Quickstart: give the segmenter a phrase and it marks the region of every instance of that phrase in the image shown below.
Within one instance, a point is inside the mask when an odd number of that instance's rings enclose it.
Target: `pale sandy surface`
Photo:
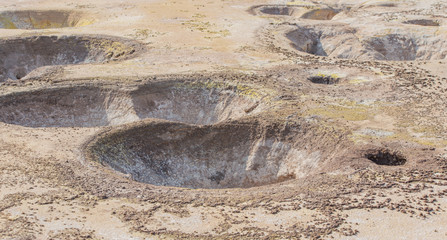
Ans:
[[[10,1],[0,0],[0,9],[4,11],[27,10],[49,10],[80,11],[94,19],[91,24],[77,27],[42,29],[0,29],[1,38],[21,38],[38,35],[105,35],[137,41],[141,48],[134,55],[115,61],[36,69],[23,79],[0,82],[0,233],[1,239],[447,239],[447,153],[446,116],[447,64],[447,2],[431,0],[421,1],[401,0],[385,1],[324,0],[320,1],[190,0],[79,1],[31,0]],[[102,137],[106,139],[120,129],[128,138],[141,137],[143,133],[125,132],[140,124],[154,124],[150,119],[140,123],[138,117],[129,113],[122,122],[95,126],[43,127],[32,116],[45,116],[44,104],[30,102],[33,96],[51,88],[106,86],[98,95],[106,93],[107,98],[103,102],[107,118],[118,108],[129,108],[129,91],[154,82],[167,82],[172,80],[191,81],[206,89],[223,88],[244,96],[261,105],[242,109],[246,113],[231,115],[214,128],[229,126],[231,120],[260,125],[247,139],[260,141],[271,132],[281,135],[281,141],[292,145],[298,150],[287,155],[290,160],[284,168],[292,173],[270,185],[248,188],[212,189],[191,189],[159,186],[133,181],[131,175],[115,171],[110,167],[91,161],[89,147]],[[250,11],[252,7],[277,4],[296,8],[303,12],[316,9],[333,8],[340,12],[331,20],[302,19],[297,16],[271,15]],[[321,40],[325,51],[337,47],[329,57],[312,55],[298,49],[317,43],[297,41],[294,46],[286,34],[298,27],[316,29],[324,36],[335,35]],[[377,165],[364,156],[371,149],[386,149],[401,152],[407,161],[403,166]],[[61,116],[84,112],[84,101],[58,104],[74,111],[61,112],[60,117],[68,124],[78,121]],[[376,48],[366,47],[364,39],[401,35]],[[335,85],[315,84],[308,80],[312,76],[332,76],[340,81]],[[425,26],[402,23],[414,19],[432,19],[440,26]],[[408,61],[376,61],[382,55],[409,57]],[[296,161],[291,156],[318,156]],[[8,103],[8,97],[25,96]],[[268,145],[254,144],[253,151]],[[277,153],[273,151],[266,154],[269,158]],[[192,103],[187,107],[202,108]],[[64,99],[62,92],[56,99]]]

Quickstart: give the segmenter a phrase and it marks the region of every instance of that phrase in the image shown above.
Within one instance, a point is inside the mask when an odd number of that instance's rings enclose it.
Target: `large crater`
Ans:
[[[447,42],[445,38],[441,36],[422,36],[407,34],[401,34],[397,33],[372,36],[363,36],[360,38],[357,29],[343,27],[337,27],[316,29],[309,27],[298,27],[284,34],[294,48],[300,51],[319,56],[324,56],[347,59],[403,61],[414,60],[432,60],[445,59],[447,56],[447,51],[443,49],[447,46]]]
[[[90,15],[84,14],[80,12],[74,11],[52,10],[43,10],[39,11],[31,10],[24,10],[22,11],[6,11],[0,12],[0,28],[11,29],[43,29],[54,28],[77,27],[85,26],[91,24],[95,21]]]
[[[87,145],[86,152],[89,159],[108,165],[118,171],[131,176],[134,180],[155,185],[191,188],[246,188],[275,183],[291,179],[305,177],[320,172],[321,168],[334,151],[339,141],[335,141],[326,135],[316,133],[304,125],[288,125],[243,121],[229,121],[213,125],[197,126],[172,122],[154,121],[136,125],[124,126],[119,129],[101,134]]]
[[[43,66],[106,62],[107,61],[124,59],[133,56],[139,48],[137,43],[131,42],[123,39],[108,37],[70,36],[38,36],[34,37],[20,38],[0,39],[0,82],[9,79],[15,80],[22,78],[35,69]]]
[[[251,14],[256,15],[267,15],[288,16],[292,16],[301,18],[305,19],[320,20],[331,20],[335,15],[340,12],[336,10],[331,8],[321,8],[311,9],[313,8],[308,6],[292,5],[257,5],[259,6],[254,6],[248,10]]]
[[[0,121],[10,124],[20,125],[28,127],[93,127],[123,124],[147,118],[157,118],[194,124],[209,124],[258,112],[262,109],[263,105],[254,99],[242,96],[234,89],[223,89],[193,86],[175,81],[170,82],[154,83],[136,87],[109,87],[87,86],[61,87],[9,94],[0,97]]]

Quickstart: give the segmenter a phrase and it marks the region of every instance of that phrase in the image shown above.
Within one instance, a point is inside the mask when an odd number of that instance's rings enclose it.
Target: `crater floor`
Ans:
[[[385,0],[260,1],[146,0],[124,1],[23,0],[0,2],[0,204],[0,239],[363,239],[447,239],[447,203],[447,122],[445,94],[447,90],[447,3],[441,1]]]

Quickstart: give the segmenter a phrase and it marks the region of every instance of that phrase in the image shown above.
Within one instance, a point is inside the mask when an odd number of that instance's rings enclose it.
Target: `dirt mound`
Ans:
[[[157,185],[193,188],[245,188],[280,182],[285,180],[307,176],[318,172],[330,153],[335,148],[334,141],[327,140],[325,135],[320,136],[312,131],[307,131],[308,127],[304,125],[290,126],[286,127],[274,124],[261,124],[257,122],[237,121],[221,123],[215,125],[199,126],[160,121],[126,127],[112,132],[107,132],[89,144],[87,148],[87,154],[91,159],[108,165],[120,172],[131,175],[134,180]],[[318,146],[325,146],[321,150]]]
[[[102,37],[72,36],[35,36],[37,37],[18,38],[4,39],[0,40],[0,82],[9,79],[15,80],[22,78],[35,69],[44,66],[90,63],[96,63],[124,59],[133,56],[138,49],[138,44],[121,39]]]
[[[28,92],[23,92],[0,96],[0,121],[7,123],[31,127],[90,127],[114,125],[132,122],[147,118],[157,118],[194,124],[209,124],[258,112],[263,107],[257,101],[240,96],[233,90],[225,90],[213,88],[194,88],[186,85],[182,86],[178,81],[160,84],[155,83],[131,89],[122,89],[115,87],[82,86],[45,89]]]
[[[31,10],[27,11],[8,11],[0,12],[0,28],[11,29],[43,29],[54,28],[77,27],[85,26],[91,24],[95,21],[90,15],[84,14],[80,12],[72,11],[49,10],[45,11],[36,11]]]

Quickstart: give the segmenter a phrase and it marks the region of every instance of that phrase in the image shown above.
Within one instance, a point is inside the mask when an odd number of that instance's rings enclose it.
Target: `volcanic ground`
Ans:
[[[383,0],[260,1],[147,0],[123,1],[22,0],[0,2],[0,215],[0,239],[351,239],[447,239],[447,114],[447,1]]]

